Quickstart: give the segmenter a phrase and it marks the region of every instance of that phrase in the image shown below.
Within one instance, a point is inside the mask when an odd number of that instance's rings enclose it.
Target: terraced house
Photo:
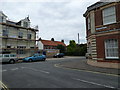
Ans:
[[[119,62],[120,58],[120,1],[118,2],[98,2],[88,7],[86,12],[85,12],[84,16],[86,19],[86,26],[87,38],[87,42],[89,57],[91,59],[101,61],[110,61],[114,62],[115,61]]]
[[[36,51],[36,32],[38,31],[37,27],[35,30],[35,28],[31,28],[30,26],[30,22],[29,17],[26,17],[26,18],[19,21],[20,22],[15,22],[8,20],[6,15],[1,11],[0,12],[0,41],[1,39],[0,46],[0,53],[6,53],[17,54],[18,57],[21,58],[29,56],[35,53]]]

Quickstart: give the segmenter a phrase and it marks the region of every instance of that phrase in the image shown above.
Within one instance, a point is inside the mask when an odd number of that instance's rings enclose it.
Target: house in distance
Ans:
[[[58,44],[59,45],[61,45],[65,47],[67,46],[63,43],[65,42],[55,41],[53,39],[49,40],[45,40],[41,39],[37,41],[39,42],[37,44],[39,52],[41,53],[45,51],[46,53],[47,58],[48,57],[52,57],[54,55],[61,52],[59,51],[61,50],[57,49]]]

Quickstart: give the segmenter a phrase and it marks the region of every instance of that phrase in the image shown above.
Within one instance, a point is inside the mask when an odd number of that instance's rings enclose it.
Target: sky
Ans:
[[[39,33],[37,35],[43,39],[47,40],[51,40],[51,38],[54,38],[55,41],[60,41],[63,39],[68,46],[70,40],[75,40],[77,44],[78,42],[78,34],[79,32],[80,43],[86,43],[86,30],[85,19],[83,16],[83,15],[87,9],[87,7],[95,3],[100,0],[0,0],[0,11],[4,11],[2,12],[7,16],[9,20],[17,22],[23,19],[29,15],[30,20],[31,22],[31,26],[33,27],[37,25],[38,25],[39,29]]]

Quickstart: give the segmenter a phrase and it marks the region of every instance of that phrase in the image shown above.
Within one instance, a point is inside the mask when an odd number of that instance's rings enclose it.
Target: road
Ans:
[[[85,71],[81,71],[69,69],[63,68],[57,66],[55,65],[61,63],[66,62],[70,62],[74,60],[74,61],[86,59],[82,57],[77,57],[79,58],[65,58],[57,60],[57,58],[52,60],[49,60],[51,59],[45,61],[35,62],[30,63],[26,62],[13,64],[3,64],[2,67],[2,81],[6,86],[8,88],[117,88],[118,86],[118,77],[116,76],[109,75],[105,74],[95,73]]]

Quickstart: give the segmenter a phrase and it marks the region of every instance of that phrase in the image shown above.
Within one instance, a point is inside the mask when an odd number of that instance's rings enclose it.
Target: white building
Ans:
[[[36,51],[36,33],[38,30],[34,28],[31,28],[30,26],[30,22],[29,17],[26,17],[26,18],[19,21],[20,22],[15,22],[8,20],[6,15],[1,11],[0,12],[0,50],[2,50],[1,53],[8,53],[17,54],[19,58],[21,58],[29,56],[35,53]]]

